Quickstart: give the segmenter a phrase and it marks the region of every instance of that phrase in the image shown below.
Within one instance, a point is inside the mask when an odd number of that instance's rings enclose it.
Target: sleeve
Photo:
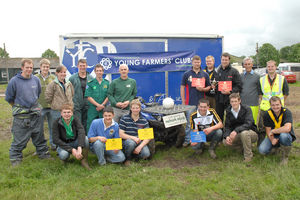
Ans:
[[[119,129],[120,129],[124,131],[126,131],[126,124],[124,119],[124,115],[123,117],[121,117],[119,124]]]
[[[258,85],[259,89],[258,87],[258,93],[259,95],[263,95],[263,91],[262,93],[260,78],[259,81],[259,87]]]
[[[58,122],[60,118],[59,118],[53,122],[52,130],[53,138],[53,143],[60,147],[61,148],[69,152],[70,153],[72,153],[72,147],[70,146],[62,140],[60,138],[60,134],[61,134],[58,126],[59,126]]]
[[[217,124],[222,121],[221,120],[220,118],[214,109],[211,110],[211,111],[213,114],[213,120],[215,124]]]
[[[246,109],[245,117],[244,122],[241,126],[236,127],[235,130],[238,134],[239,133],[243,131],[251,129],[251,128],[254,123],[254,121],[251,108],[248,106],[247,106],[243,109]]]
[[[47,86],[45,92],[45,99],[47,103],[51,104],[53,99],[54,94],[55,90],[54,92],[55,82],[53,81],[48,85]]]
[[[37,77],[36,78],[38,86],[38,97],[40,97],[41,92],[42,92],[40,79]]]
[[[116,122],[116,124],[114,128],[115,131],[114,138],[120,138],[119,133],[119,126]]]
[[[13,80],[9,82],[6,89],[5,96],[5,100],[9,103],[14,103],[16,95],[15,87],[14,82]]]
[[[256,76],[257,74],[257,79],[256,83],[257,85],[257,89],[258,95],[262,95],[261,92],[262,94],[260,83],[260,77],[257,73]]]
[[[86,138],[85,130],[79,119],[74,116],[73,124],[74,122],[75,124],[76,130],[73,130],[73,132],[76,131],[78,135],[78,146],[81,146],[82,148],[85,147],[85,136]]]
[[[230,113],[229,114],[227,109],[226,111],[226,115],[225,124],[224,134],[223,137],[225,138],[229,136],[231,132],[230,123],[230,115],[229,117]]]
[[[242,83],[240,75],[236,69],[233,75],[232,91],[232,93],[241,93],[242,89]]]
[[[293,123],[293,121],[292,114],[290,110],[286,110],[283,115],[285,115],[283,117],[284,119],[282,123],[282,125],[285,125],[287,123]]]
[[[182,77],[181,84],[183,86],[187,85],[187,73],[184,73]]]
[[[114,97],[114,91],[115,85],[113,80],[112,83],[111,83],[109,88],[107,94],[109,101],[113,107],[115,107],[117,103]]]
[[[85,95],[85,97],[91,97],[92,93],[92,92],[93,87],[92,89],[91,84],[89,81],[86,86]]]
[[[283,92],[282,90],[283,94],[284,95],[288,96],[289,94],[289,87],[286,79],[284,77],[283,89],[282,87]]]
[[[134,85],[132,93],[133,94],[129,97],[129,101],[131,101],[135,98],[137,94],[137,89],[136,82],[133,78],[133,87]]]
[[[96,127],[95,120],[93,120],[90,126],[88,133],[88,138],[96,137]]]
[[[273,127],[273,123],[268,113],[269,112],[265,112],[265,113],[263,117],[263,125],[266,127]]]
[[[205,71],[205,87],[210,86],[211,85],[209,76]]]

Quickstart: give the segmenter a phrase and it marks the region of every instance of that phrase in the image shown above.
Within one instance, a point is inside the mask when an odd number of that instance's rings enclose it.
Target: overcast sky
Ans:
[[[256,43],[260,46],[264,43],[272,43],[277,49],[300,42],[300,0],[226,0],[220,1],[212,0],[208,1],[194,0],[175,1],[171,0],[95,0],[46,0],[42,1],[28,0],[13,0],[11,1],[1,1],[0,22],[0,48],[4,42],[10,57],[40,57],[43,52],[49,48],[59,54],[59,36],[68,33],[167,33],[208,34],[216,34],[224,36],[224,50],[234,55],[240,56],[245,55],[254,55]]]

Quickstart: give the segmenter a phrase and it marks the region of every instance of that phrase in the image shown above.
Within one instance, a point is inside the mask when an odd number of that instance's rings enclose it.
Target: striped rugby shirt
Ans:
[[[120,120],[119,124],[119,128],[125,132],[127,134],[133,136],[138,137],[138,129],[140,129],[149,128],[149,124],[147,120],[140,115],[139,119],[136,121],[133,120],[131,116],[131,114],[126,114],[128,115],[124,115]]]

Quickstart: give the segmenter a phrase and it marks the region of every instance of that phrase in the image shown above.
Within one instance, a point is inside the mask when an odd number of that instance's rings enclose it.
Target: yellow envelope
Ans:
[[[144,129],[138,129],[138,136],[140,140],[150,139],[154,139],[154,135],[153,128],[148,128]]]
[[[118,150],[122,149],[122,139],[120,138],[116,138],[112,139],[107,139],[106,144],[106,150]]]

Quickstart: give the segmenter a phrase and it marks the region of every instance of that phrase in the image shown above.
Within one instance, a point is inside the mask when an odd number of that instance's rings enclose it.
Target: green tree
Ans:
[[[42,54],[42,58],[57,58],[58,57],[56,53],[54,53],[56,52],[49,49],[48,49]]]
[[[300,62],[300,43],[296,43],[298,44],[295,44],[291,46],[291,50],[289,58],[290,63],[291,62]]]
[[[266,62],[270,60],[272,60],[276,61],[277,65],[279,63],[280,59],[279,53],[273,45],[269,43],[265,43],[259,48],[257,56],[258,56],[258,59],[260,66],[266,67]]]
[[[291,47],[290,46],[286,46],[280,49],[280,58],[282,59],[289,60],[289,59],[291,52]]]
[[[4,49],[0,47],[0,58],[9,58],[9,53],[6,53],[8,52]]]

